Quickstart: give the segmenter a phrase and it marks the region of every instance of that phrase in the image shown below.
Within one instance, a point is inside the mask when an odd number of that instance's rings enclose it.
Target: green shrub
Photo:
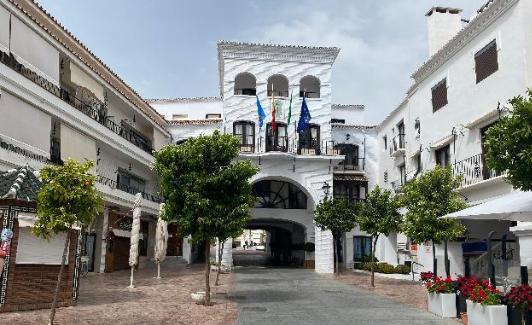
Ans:
[[[371,270],[373,266],[375,272],[379,273],[392,274],[406,274],[410,273],[410,269],[407,265],[402,265],[394,266],[385,262],[367,262],[363,263],[354,263],[354,269],[360,269],[368,271],[372,271]]]
[[[411,268],[407,265],[397,265],[395,268],[395,273],[402,274],[409,274],[411,270]]]

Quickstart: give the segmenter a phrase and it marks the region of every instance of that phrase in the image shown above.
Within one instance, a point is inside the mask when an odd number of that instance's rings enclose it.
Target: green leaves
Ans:
[[[500,173],[507,172],[507,178],[514,187],[525,191],[532,190],[532,90],[529,90],[527,99],[521,96],[514,97],[510,102],[513,108],[512,115],[504,117],[497,123],[488,129],[486,134],[485,145],[487,150],[486,155],[486,160],[489,167]]]
[[[318,204],[315,210],[315,223],[321,228],[330,230],[335,237],[354,228],[356,224],[356,214],[354,209],[347,204],[346,200],[326,197]]]
[[[164,220],[176,222],[184,236],[191,235],[194,242],[200,242],[206,240],[212,241],[215,237],[224,240],[234,236],[238,236],[249,220],[249,211],[255,199],[251,192],[250,178],[258,171],[249,161],[235,161],[239,153],[239,140],[231,135],[221,134],[216,131],[213,135],[191,138],[181,145],[169,145],[155,153],[154,171],[160,176],[161,194],[166,204],[165,209]]]
[[[384,190],[377,186],[366,196],[366,201],[361,204],[358,211],[357,221],[361,230],[362,230],[373,236],[377,236],[381,234],[387,236],[391,233],[399,231],[402,221],[402,217],[398,210],[400,206],[399,200],[395,198],[389,190]]]
[[[53,235],[70,230],[75,225],[83,226],[90,224],[93,218],[101,212],[103,207],[103,201],[101,197],[94,187],[95,180],[95,176],[89,173],[93,165],[93,161],[87,161],[82,164],[70,159],[65,162],[63,166],[45,166],[40,171],[40,175],[43,185],[38,194],[37,199],[37,220],[32,230],[35,235],[44,238],[48,238]]]
[[[431,240],[437,243],[447,240],[451,240],[462,235],[466,228],[457,219],[442,219],[440,217],[465,208],[466,204],[461,198],[456,190],[460,184],[461,177],[453,177],[450,167],[444,168],[437,166],[435,168],[427,171],[402,186],[401,205],[407,209],[403,226],[403,230],[414,242],[419,243]]]

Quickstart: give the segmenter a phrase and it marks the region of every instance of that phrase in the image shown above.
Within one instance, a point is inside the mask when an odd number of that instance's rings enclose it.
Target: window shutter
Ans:
[[[447,97],[447,90],[446,79],[444,79],[441,81],[436,85],[432,88],[432,98],[433,112],[434,112],[445,106],[448,102]]]
[[[494,40],[485,47],[475,54],[475,60],[476,82],[478,83],[486,78],[498,70],[498,65],[497,48],[496,41]]]

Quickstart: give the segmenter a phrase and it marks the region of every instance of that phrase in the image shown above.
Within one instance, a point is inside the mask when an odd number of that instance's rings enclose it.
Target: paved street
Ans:
[[[273,269],[248,267],[236,269],[236,283],[234,298],[238,303],[240,313],[237,321],[237,325],[258,324],[325,324],[329,325],[342,324],[373,325],[382,324],[407,325],[458,324],[455,320],[444,320],[420,309],[416,309],[356,288],[350,285],[317,274],[309,270],[299,269]]]

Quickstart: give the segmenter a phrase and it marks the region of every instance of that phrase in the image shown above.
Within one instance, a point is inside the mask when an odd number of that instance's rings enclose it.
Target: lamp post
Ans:
[[[329,195],[330,189],[331,187],[325,180],[324,183],[322,187],[322,189],[326,197],[330,196]]]

